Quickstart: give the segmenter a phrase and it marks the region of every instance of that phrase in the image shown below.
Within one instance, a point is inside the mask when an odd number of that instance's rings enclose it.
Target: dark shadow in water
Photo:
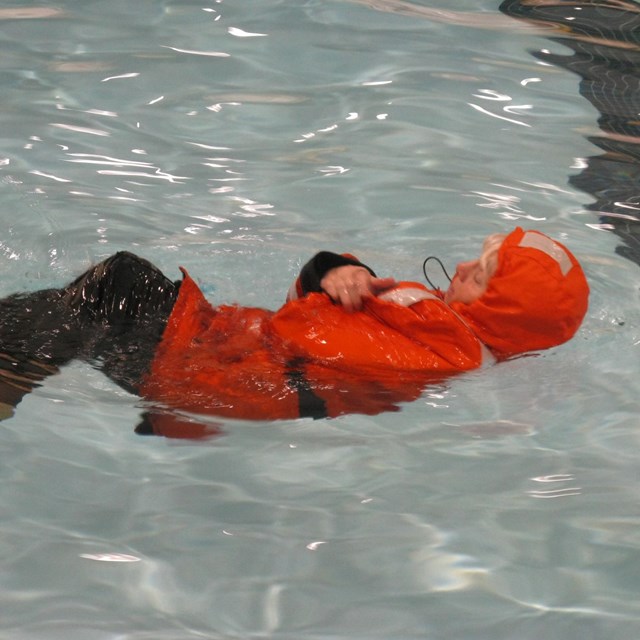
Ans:
[[[512,17],[555,28],[558,34],[550,37],[552,41],[560,43],[571,50],[573,54],[563,55],[542,51],[531,51],[536,58],[568,70],[580,76],[580,92],[599,112],[598,124],[602,132],[587,139],[603,152],[587,158],[587,165],[582,172],[569,178],[570,184],[593,196],[595,201],[586,208],[598,213],[600,222],[624,240],[615,251],[640,265],[640,4],[629,0],[570,1],[566,0],[506,0],[499,6],[502,12]]]

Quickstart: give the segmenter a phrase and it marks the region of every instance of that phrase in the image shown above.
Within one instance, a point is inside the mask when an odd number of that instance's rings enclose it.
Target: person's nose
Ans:
[[[468,261],[459,263],[456,267],[456,274],[460,280],[460,281],[464,282],[467,278],[471,272],[477,261]]]

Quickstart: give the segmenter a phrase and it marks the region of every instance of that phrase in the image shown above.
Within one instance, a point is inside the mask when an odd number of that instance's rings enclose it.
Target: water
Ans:
[[[0,294],[63,284],[92,263],[121,248],[137,251],[171,273],[186,265],[211,299],[277,307],[301,264],[319,248],[355,252],[382,273],[418,280],[423,257],[435,251],[450,265],[476,251],[483,236],[519,224],[539,228],[565,241],[582,259],[592,286],[591,306],[582,331],[572,342],[556,350],[460,377],[393,414],[270,423],[218,422],[225,435],[197,443],[134,435],[143,405],[86,365],[75,363],[26,398],[0,432],[0,638],[22,639],[350,638],[419,639],[625,639],[640,631],[638,477],[638,265],[618,250],[633,243],[599,214],[592,196],[568,182],[598,150],[588,138],[601,135],[597,110],[579,91],[579,77],[558,65],[542,64],[529,51],[568,52],[566,46],[499,13],[499,2],[338,1],[104,2],[57,2],[0,7],[0,81],[2,88],[0,182],[3,198]]]

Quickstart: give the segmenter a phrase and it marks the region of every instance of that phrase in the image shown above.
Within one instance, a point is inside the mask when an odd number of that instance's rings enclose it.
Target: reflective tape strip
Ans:
[[[527,248],[533,248],[543,252],[549,256],[557,262],[559,266],[563,276],[566,276],[573,266],[571,261],[565,250],[551,239],[543,235],[532,232],[526,232],[518,245]]]
[[[388,302],[396,303],[402,306],[410,306],[422,300],[431,299],[442,301],[439,297],[423,289],[416,287],[410,288],[396,288],[379,295],[378,298]]]

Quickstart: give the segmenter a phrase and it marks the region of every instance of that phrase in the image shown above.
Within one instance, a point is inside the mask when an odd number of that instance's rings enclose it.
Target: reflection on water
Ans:
[[[603,152],[588,158],[580,173],[569,178],[571,184],[596,198],[587,208],[598,213],[601,227],[612,231],[624,240],[617,250],[619,254],[640,264],[640,193],[637,186],[640,176],[640,5],[630,0],[608,0],[580,2],[557,0],[506,0],[499,8],[508,15],[553,27],[557,35],[551,36],[551,40],[569,48],[573,53],[569,55],[556,54],[545,49],[532,52],[536,58],[568,70],[581,76],[580,93],[598,110],[601,133],[587,138]]]

